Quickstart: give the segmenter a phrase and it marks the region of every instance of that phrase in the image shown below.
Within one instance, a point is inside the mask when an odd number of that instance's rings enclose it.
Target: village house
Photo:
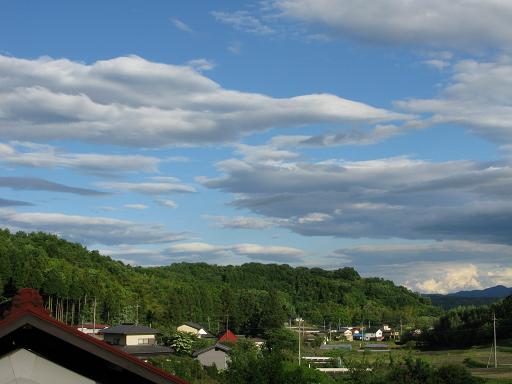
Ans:
[[[103,339],[103,337],[99,332],[104,329],[108,328],[109,326],[105,324],[90,324],[84,323],[86,324],[81,324],[77,326],[76,325],[76,329],[84,333],[98,338]]]
[[[156,341],[156,336],[160,332],[156,329],[144,326],[129,324],[123,324],[114,327],[106,328],[100,331],[100,334],[103,335],[104,341],[111,345],[139,358],[146,359],[153,356],[169,355],[173,352],[171,348],[164,346],[158,345]]]
[[[364,333],[364,340],[374,340],[381,341],[383,338],[383,332],[382,328],[378,327],[371,327],[367,329],[366,329]]]
[[[342,327],[344,328],[340,328],[338,332],[344,339],[348,341],[352,341],[353,339],[353,333],[351,329],[347,327]]]
[[[197,359],[202,366],[215,366],[219,370],[223,370],[227,369],[230,358],[229,353],[231,350],[231,348],[227,346],[220,343],[216,343],[216,344],[199,350],[194,352],[192,356]]]
[[[177,327],[177,331],[191,334],[199,338],[212,337],[212,335],[207,332],[205,328],[201,325],[193,322],[187,322]]]
[[[24,383],[43,384],[71,383],[76,384],[115,384],[119,383],[164,384],[176,383],[187,384],[185,380],[161,370],[100,340],[52,318],[44,308],[42,298],[36,290],[27,288],[19,290],[17,295],[12,300],[11,307],[0,322],[0,384]]]
[[[218,341],[222,343],[231,343],[233,344],[237,342],[238,338],[232,331],[228,330],[226,332],[219,337]]]

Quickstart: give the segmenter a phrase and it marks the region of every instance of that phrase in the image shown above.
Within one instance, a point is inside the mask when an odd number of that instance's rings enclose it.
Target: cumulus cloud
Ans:
[[[31,177],[0,177],[0,188],[7,188],[15,190],[47,191],[65,193],[76,194],[86,196],[99,196],[108,195],[108,193],[92,189],[73,187],[39,178]]]
[[[482,286],[478,279],[478,271],[476,266],[472,264],[465,266],[456,266],[451,269],[444,271],[439,278],[430,278],[423,281],[418,281],[413,285],[420,291],[426,293],[447,293],[465,289],[481,289]]]
[[[12,165],[40,168],[67,168],[90,172],[99,173],[140,172],[156,172],[160,161],[158,158],[138,155],[122,155],[91,153],[65,153],[52,146],[33,143],[21,142],[13,142],[8,144],[0,143],[0,160]]]
[[[187,66],[178,66],[151,62],[135,56],[99,61],[89,65],[62,59],[43,58],[31,60],[0,56],[0,77],[4,79],[0,87],[0,136],[6,140],[44,141],[51,140],[76,140],[107,144],[142,147],[160,147],[172,145],[194,145],[234,141],[241,136],[274,128],[296,127],[311,124],[371,124],[407,119],[411,117],[328,94],[314,94],[285,98],[274,98],[266,95],[225,89],[213,81]]]
[[[430,99],[414,99],[398,101],[395,105],[408,111],[424,115],[427,123],[434,124],[450,123],[468,127],[474,133],[499,144],[512,143],[512,107],[510,103],[512,96],[512,58],[504,57],[496,62],[480,62],[473,60],[463,60],[453,66],[453,74],[448,85],[442,91],[438,97]]]
[[[512,4],[506,1],[494,0],[477,1],[457,0],[450,1],[436,0],[427,1],[419,0],[411,0],[406,2],[399,0],[366,1],[346,0],[275,0],[273,4],[278,9],[281,16],[324,27],[341,36],[376,43],[423,45],[438,48],[448,48],[472,50],[493,48],[504,49],[511,49],[512,26],[509,21],[512,17]]]
[[[345,238],[389,238],[455,240],[469,240],[494,243],[511,244],[512,205],[509,200],[509,192],[512,187],[512,168],[506,164],[482,164],[471,161],[451,161],[434,163],[402,157],[362,161],[349,161],[333,160],[313,163],[307,162],[251,162],[240,159],[229,159],[216,164],[223,175],[216,178],[199,178],[200,182],[207,187],[233,193],[235,197],[232,204],[267,218],[279,220],[279,225],[304,235],[333,236]]]
[[[5,208],[0,210],[0,225],[14,230],[33,231],[43,231],[56,234],[71,241],[75,241],[85,244],[102,244],[107,245],[167,243],[183,239],[183,235],[167,231],[162,225],[152,224],[146,225],[129,221],[102,217],[75,215],[69,215],[61,213],[35,212],[19,212]]]
[[[257,244],[246,243],[226,245],[216,245],[199,242],[192,242],[188,243],[179,243],[171,245],[165,252],[175,256],[195,256],[200,255],[206,258],[211,257],[221,257],[233,255],[245,257],[252,260],[281,263],[294,263],[301,262],[306,254],[303,250],[296,248],[284,246],[264,246]]]

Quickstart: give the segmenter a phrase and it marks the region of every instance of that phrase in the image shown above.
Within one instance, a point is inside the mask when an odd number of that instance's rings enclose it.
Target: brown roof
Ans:
[[[11,308],[4,320],[0,321],[0,356],[18,348],[27,348],[44,357],[78,373],[105,383],[129,382],[166,384],[170,383],[189,384],[185,380],[161,370],[134,357],[106,343],[52,318],[44,308],[42,298],[36,290],[25,288],[19,290],[18,294],[13,298]]]

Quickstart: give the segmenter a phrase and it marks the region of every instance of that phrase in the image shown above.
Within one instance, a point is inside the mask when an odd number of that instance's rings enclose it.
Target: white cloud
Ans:
[[[188,61],[187,65],[194,69],[198,71],[205,71],[212,70],[216,65],[214,61],[202,58],[198,59],[196,59]]]
[[[445,267],[445,270],[441,272],[441,276],[437,278],[431,278],[421,281],[415,282],[414,287],[418,290],[425,293],[444,293],[444,294],[460,290],[475,289],[481,289],[482,286],[478,279],[478,270],[476,266],[472,264],[465,266],[457,265],[447,270]]]
[[[210,216],[206,215],[205,218],[214,222],[218,226],[223,228],[232,229],[253,229],[258,230],[263,229],[267,229],[277,225],[279,220],[270,219],[268,218],[256,217],[238,216],[234,217],[218,216]]]
[[[278,149],[271,146],[264,145],[256,146],[252,146],[243,144],[239,144],[234,147],[236,148],[235,152],[242,155],[245,160],[251,162],[264,162],[271,161],[269,162],[291,159],[295,158],[299,156],[299,154],[291,151]]]
[[[75,215],[69,215],[61,213],[35,212],[19,212],[7,209],[0,209],[0,225],[16,230],[31,231],[43,231],[57,234],[69,240],[89,244],[101,244],[110,245],[167,243],[183,239],[183,235],[167,231],[162,225],[146,225],[129,221],[102,217]]]
[[[303,250],[296,248],[284,246],[264,246],[257,244],[245,243],[225,245],[215,245],[199,242],[191,242],[189,243],[179,243],[171,245],[165,252],[174,255],[185,255],[192,256],[200,254],[205,256],[209,255],[217,257],[221,257],[233,255],[240,257],[245,257],[254,260],[281,263],[293,262],[296,263],[301,262],[303,258],[306,254]]]
[[[175,201],[167,199],[160,199],[162,200],[157,200],[157,203],[168,208],[174,209],[178,207],[178,205]]]
[[[293,147],[297,148],[304,147],[325,147],[349,145],[372,145],[386,140],[390,138],[410,131],[423,129],[430,124],[420,120],[410,120],[400,125],[390,124],[378,124],[370,130],[355,129],[334,133],[324,133],[316,136],[298,135],[281,135],[275,136],[270,140],[269,145],[276,148]]]
[[[197,190],[193,187],[182,183],[174,182],[143,182],[137,183],[133,182],[102,182],[97,184],[106,189],[110,189],[119,191],[134,192],[152,195],[162,195],[178,193],[193,193]]]
[[[424,61],[425,64],[434,68],[438,70],[442,70],[450,66],[451,63],[447,61],[436,59],[432,59]]]
[[[193,33],[193,31],[191,27],[189,26],[184,22],[176,18],[170,18],[171,23],[178,29],[184,32],[191,33]]]
[[[277,127],[282,128],[318,124],[333,124],[348,123],[369,124],[411,118],[407,116],[328,94],[313,94],[279,99],[260,94],[228,90],[188,67],[149,62],[139,57],[120,57],[87,65],[63,59],[57,60],[45,58],[29,60],[0,56],[0,75],[4,80],[0,86],[0,136],[6,140],[75,140],[140,147],[162,147],[171,145],[212,143],[233,141],[244,135]]]
[[[160,161],[158,158],[138,155],[123,155],[88,153],[64,153],[53,146],[45,145],[38,145],[34,143],[20,142],[13,142],[9,144],[0,143],[0,160],[12,165],[42,168],[68,168],[91,172],[102,173],[135,172],[156,172]]]
[[[150,207],[146,206],[148,205],[142,204],[125,204],[124,207],[126,208],[140,210],[144,210]]]
[[[395,104],[408,111],[427,115],[425,121],[431,124],[437,124],[450,123],[468,127],[476,134],[502,145],[512,142],[512,107],[510,103],[512,96],[512,58],[504,57],[496,62],[478,62],[474,60],[463,60],[453,66],[453,75],[449,83],[442,91],[439,97],[431,99],[414,99],[399,101]]]
[[[472,50],[493,48],[508,49],[512,47],[512,25],[509,21],[512,17],[512,3],[499,0],[454,0],[450,1],[436,0],[425,1],[421,0],[410,0],[405,2],[401,0],[361,1],[350,0],[275,0],[274,5],[279,11],[281,16],[325,27],[344,37],[378,43],[421,45],[438,48],[447,48]]]

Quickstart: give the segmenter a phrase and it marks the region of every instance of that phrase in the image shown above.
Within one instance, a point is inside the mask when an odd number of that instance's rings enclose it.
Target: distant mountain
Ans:
[[[510,295],[512,295],[512,288],[508,288],[502,285],[488,288],[481,290],[461,291],[454,293],[444,295],[440,294],[432,294],[424,295],[431,299],[433,305],[441,307],[446,310],[454,307],[463,306],[480,306],[493,304]]]
[[[504,298],[512,294],[512,288],[509,288],[502,285],[499,285],[492,287],[481,290],[461,291],[448,295],[453,296],[471,298]]]

